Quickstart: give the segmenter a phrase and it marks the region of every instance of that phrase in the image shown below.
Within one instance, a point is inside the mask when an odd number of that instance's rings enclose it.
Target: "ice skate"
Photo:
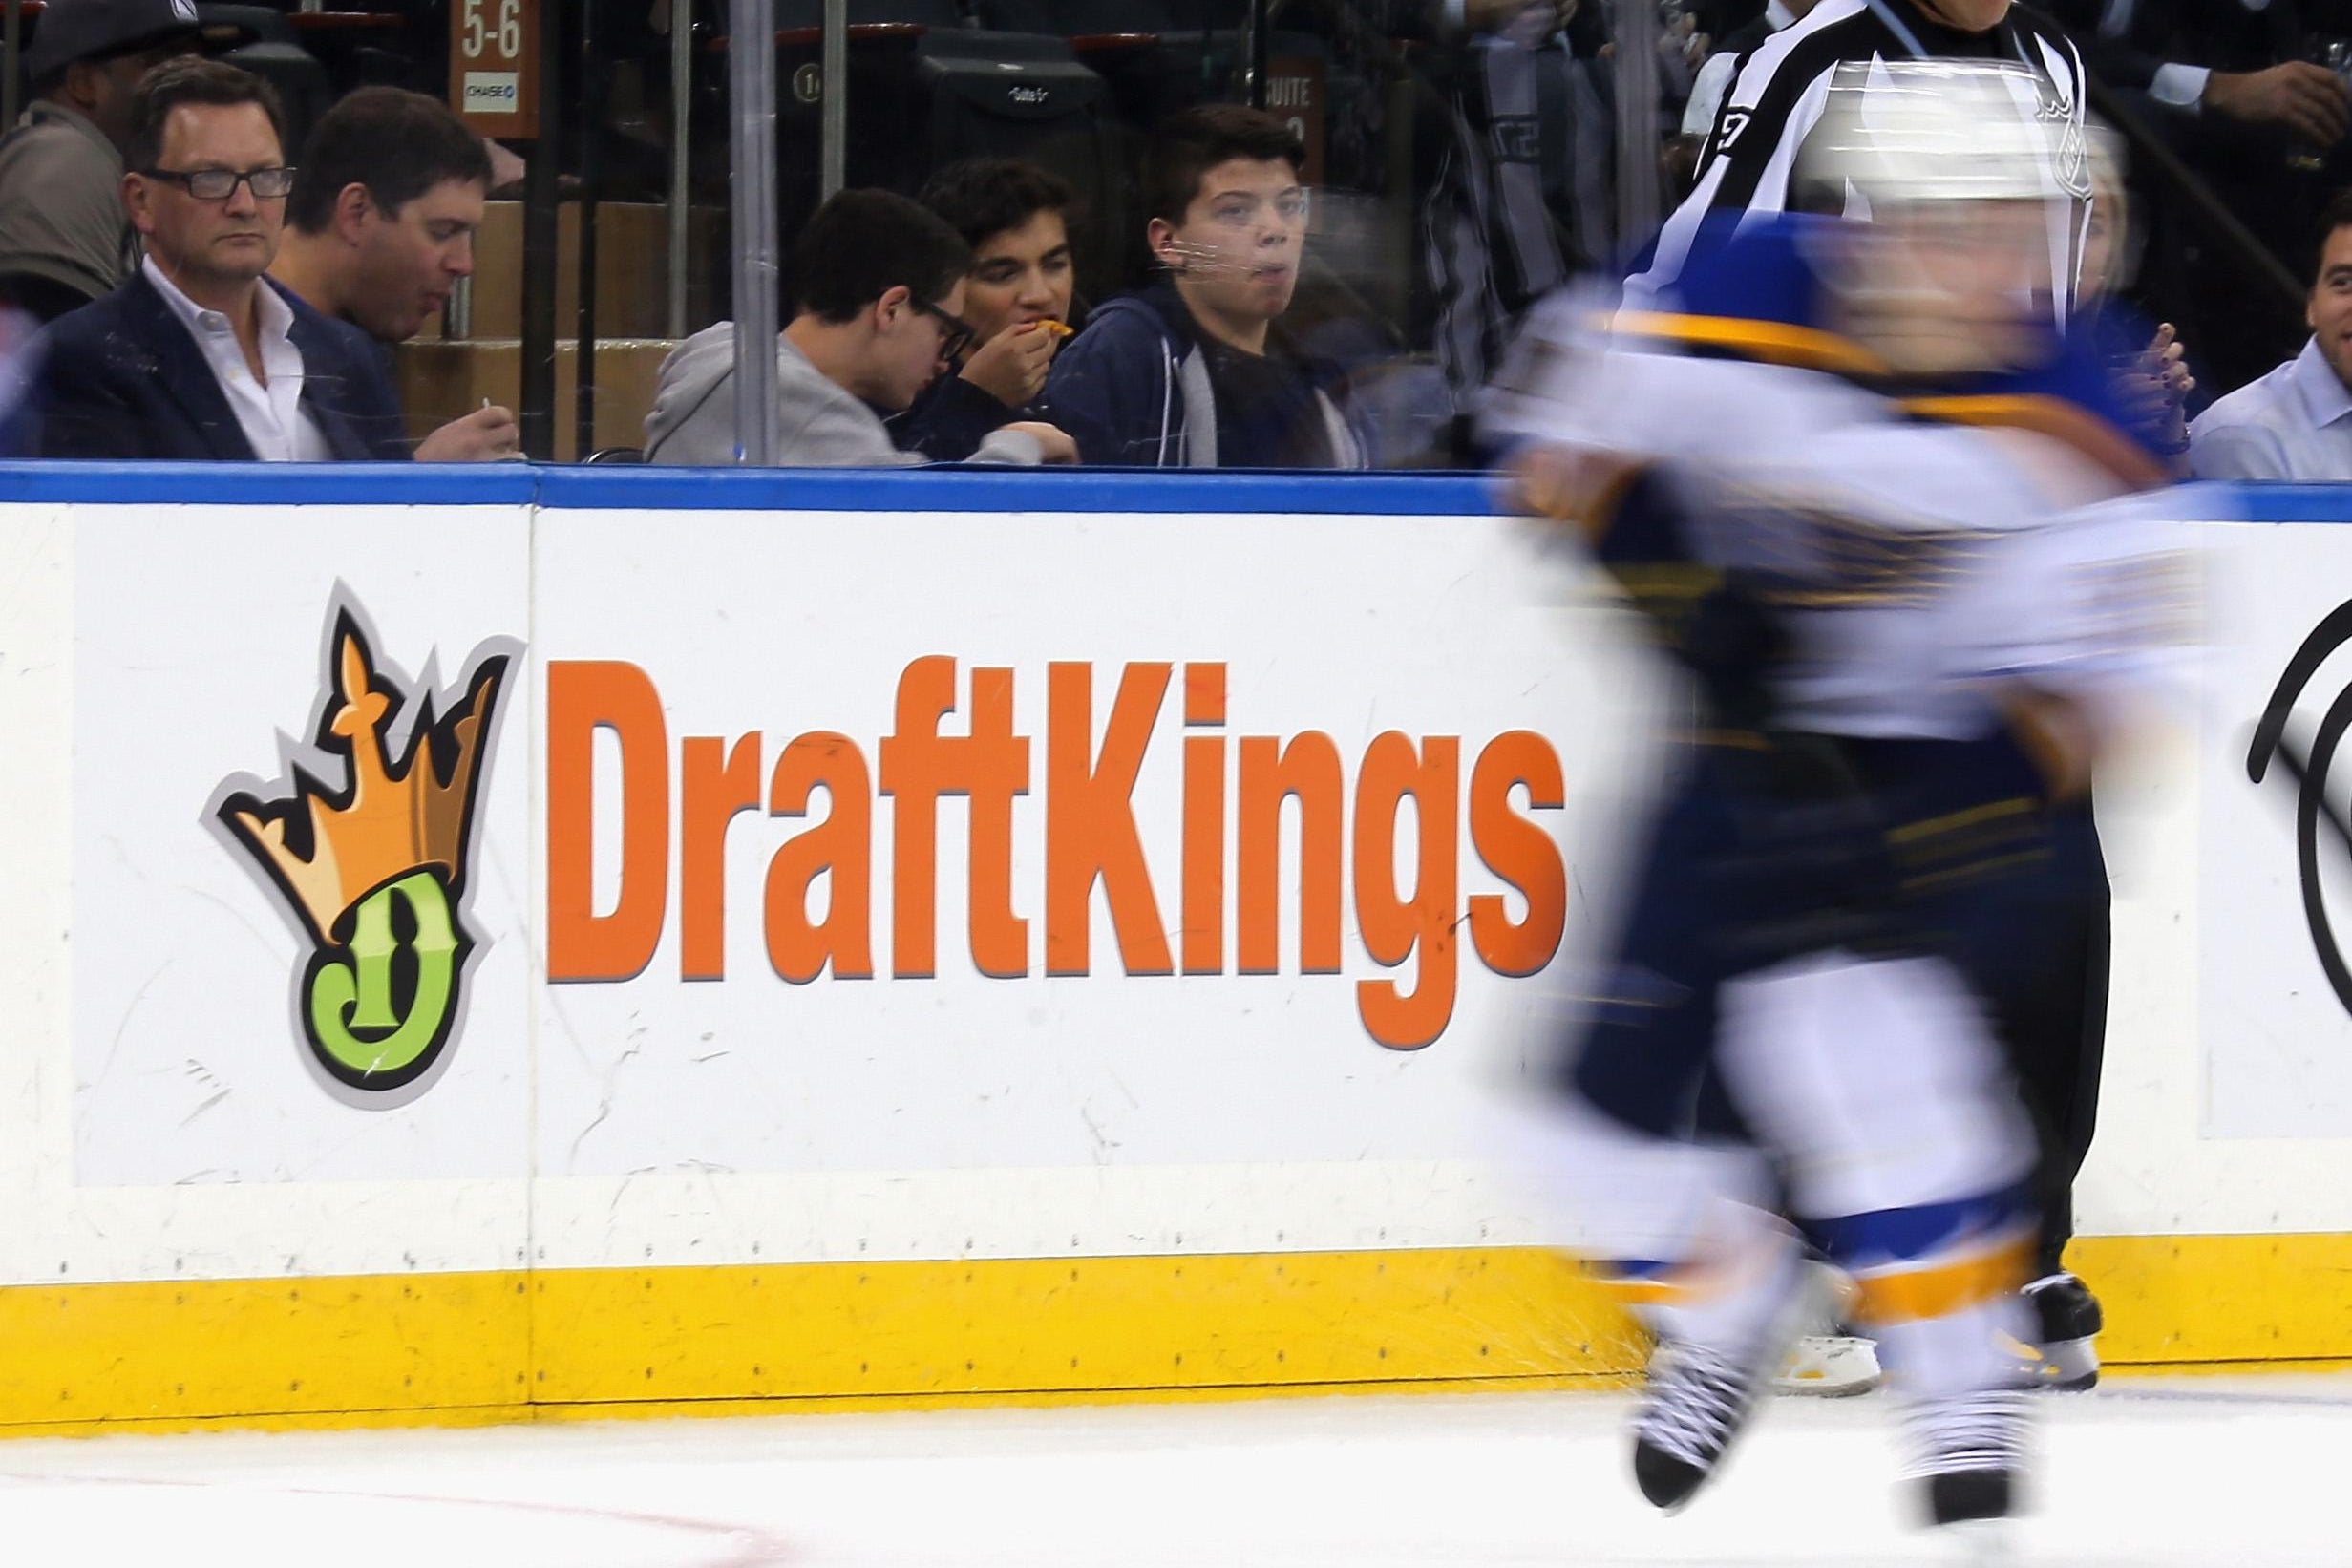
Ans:
[[[1909,1424],[1919,1451],[1918,1471],[1928,1523],[1962,1554],[1958,1560],[1989,1565],[2012,1560],[2000,1555],[2021,1505],[2029,1413],[2027,1393],[2012,1389],[1983,1391],[1925,1401],[1909,1412]]]
[[[1959,1568],[2014,1568],[2023,1561],[2018,1544],[2016,1522],[2010,1518],[1967,1521],[1943,1527],[1938,1534],[1946,1550],[1942,1559]]]
[[[1685,1506],[1715,1472],[1748,1420],[1763,1377],[1757,1361],[1744,1364],[1702,1346],[1662,1343],[1652,1356],[1642,1406],[1637,1420],[1633,1466],[1637,1482],[1646,1500],[1670,1514]]]
[[[2029,1382],[2036,1388],[2060,1391],[2080,1391],[2095,1387],[2100,1373],[2095,1338],[2104,1326],[2100,1304],[2077,1277],[2061,1272],[2033,1282],[2024,1287],[2023,1296],[2035,1314],[2037,1344],[2027,1364]]]

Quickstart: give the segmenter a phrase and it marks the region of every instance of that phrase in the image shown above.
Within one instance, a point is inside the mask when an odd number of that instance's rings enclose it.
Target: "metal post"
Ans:
[[[779,324],[774,103],[775,52],[773,0],[733,0],[729,52],[732,156],[734,408],[738,463],[750,466],[773,465]],[[841,0],[829,0],[828,35],[844,13]],[[826,85],[828,106],[836,96],[837,80],[829,76]]]
[[[673,0],[670,23],[671,147],[670,197],[668,214],[669,250],[667,334],[673,341],[687,336],[687,324],[689,229],[690,118],[693,0]]]
[[[845,181],[848,94],[848,0],[826,0],[821,60],[821,140],[820,195],[826,200],[843,188]]]
[[[1268,89],[1268,8],[1266,0],[1251,0],[1246,20],[1246,96],[1250,107],[1262,111],[1266,108]]]
[[[469,275],[456,279],[442,313],[442,339],[461,341],[472,338],[473,300],[473,277]]]
[[[535,461],[553,461],[556,448],[557,341],[557,292],[560,268],[559,184],[562,152],[560,106],[563,77],[562,21],[566,7],[551,4],[540,9],[540,86],[537,97],[538,125],[530,149],[524,194],[520,393],[519,416],[523,452]]]
[[[597,334],[597,201],[602,170],[598,143],[606,110],[608,67],[598,55],[595,29],[595,4],[579,8],[581,37],[579,51],[583,109],[580,126],[577,286],[575,324],[575,460],[583,459],[598,449],[596,437],[595,353]]]
[[[0,22],[0,131],[13,127],[19,115],[18,82],[21,54],[22,0],[0,0],[5,7],[5,20]]]
[[[1660,221],[1659,46],[1661,31],[1657,6],[1643,2],[1616,5],[1613,27],[1618,181],[1618,249],[1628,255],[1647,242]]]

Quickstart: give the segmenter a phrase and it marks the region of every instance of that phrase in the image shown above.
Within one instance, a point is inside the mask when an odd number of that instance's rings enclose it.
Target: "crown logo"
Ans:
[[[318,1062],[339,1082],[369,1090],[395,1088],[418,1078],[438,1055],[454,1026],[459,979],[473,944],[459,919],[481,763],[509,661],[508,653],[477,649],[460,696],[445,715],[436,715],[429,680],[406,692],[380,670],[356,609],[338,609],[327,650],[327,688],[311,740],[323,772],[341,771],[341,785],[330,785],[297,762],[289,766],[290,783],[268,787],[232,779],[216,798],[211,815],[283,899],[314,944],[296,1008]],[[405,742],[395,746],[396,727],[408,717]]]

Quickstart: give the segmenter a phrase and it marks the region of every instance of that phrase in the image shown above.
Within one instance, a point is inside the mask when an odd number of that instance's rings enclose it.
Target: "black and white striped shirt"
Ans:
[[[1842,62],[1922,58],[1989,59],[2024,63],[2042,80],[2038,117],[2064,128],[2050,160],[2052,275],[2061,284],[2055,307],[2062,316],[2070,306],[2090,193],[2085,138],[2085,72],[2078,50],[2053,21],[2017,5],[1989,32],[1960,32],[1927,16],[1913,0],[1823,0],[1809,16],[1766,40],[1743,60],[1713,126],[1692,192],[1662,228],[1650,266],[1627,281],[1626,305],[1634,308],[1658,308],[1678,276],[1704,219],[1725,212],[1776,213],[1786,209],[1798,152],[1822,115],[1833,73]]]

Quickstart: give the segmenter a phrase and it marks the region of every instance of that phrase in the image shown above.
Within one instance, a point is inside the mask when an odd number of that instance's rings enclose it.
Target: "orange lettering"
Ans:
[[[1477,894],[1468,899],[1468,920],[1473,943],[1484,964],[1499,974],[1517,977],[1536,973],[1552,960],[1563,934],[1567,896],[1565,871],[1557,846],[1547,832],[1512,809],[1512,790],[1526,786],[1529,810],[1560,808],[1564,802],[1562,773],[1557,752],[1543,736],[1522,730],[1498,735],[1481,752],[1474,763],[1470,791],[1469,820],[1473,844],[1486,868],[1526,898],[1525,920],[1512,923],[1502,894]]]
[[[1337,973],[1341,967],[1343,767],[1335,742],[1323,731],[1305,731],[1284,746],[1274,736],[1243,736],[1239,745],[1238,965],[1240,973],[1265,974],[1279,971],[1281,819],[1283,800],[1295,795],[1300,806],[1300,968],[1303,973]]]
[[[1089,973],[1091,897],[1100,879],[1128,974],[1168,974],[1174,967],[1133,813],[1133,793],[1172,671],[1169,663],[1127,664],[1105,730],[1099,757],[1092,752],[1091,666],[1078,662],[1049,665],[1046,938],[1048,974],[1075,975]]]
[[[761,732],[754,731],[740,738],[730,752],[719,737],[689,736],[681,745],[681,839],[680,858],[681,978],[691,981],[725,978],[725,837],[734,815],[756,808],[760,800]]]
[[[550,981],[625,981],[643,971],[658,947],[666,919],[669,806],[667,731],[658,690],[644,670],[631,663],[599,661],[551,661],[547,667],[547,963]],[[619,899],[610,914],[598,915],[593,907],[594,733],[599,728],[613,730],[622,748],[622,874]]]
[[[1029,778],[1029,742],[1012,731],[1014,670],[983,667],[973,671],[972,735],[957,745],[965,768],[964,783],[969,795],[970,835],[968,912],[970,946],[975,964],[982,973],[995,978],[1023,978],[1028,971],[1028,922],[1013,912],[1011,896],[1014,798],[1028,793]]]
[[[1186,737],[1183,749],[1182,822],[1181,947],[1184,974],[1222,973],[1224,939],[1223,910],[1225,850],[1225,739],[1221,736]],[[1221,725],[1225,720],[1225,665],[1189,663],[1185,667],[1185,721],[1188,726]]]
[[[765,883],[766,942],[772,966],[788,983],[804,984],[816,979],[830,962],[835,979],[870,979],[873,973],[870,934],[872,802],[867,766],[857,745],[843,734],[820,731],[796,736],[778,756],[770,786],[769,812],[777,817],[805,816],[814,788],[825,788],[831,804],[826,819],[787,840],[772,857]],[[808,893],[818,875],[828,877],[828,905],[822,922],[810,922]]]
[[[879,746],[881,794],[893,796],[893,974],[902,978],[929,978],[935,970],[937,801],[946,786],[947,745],[938,733],[939,721],[955,707],[956,663],[949,656],[936,655],[914,660],[902,672],[898,689],[895,730]]]
[[[1357,988],[1360,1012],[1374,1040],[1391,1049],[1409,1049],[1427,1046],[1444,1030],[1452,1011],[1458,961],[1452,929],[1458,882],[1458,738],[1428,736],[1417,752],[1410,738],[1392,731],[1377,735],[1367,751],[1357,787],[1354,836],[1354,869],[1358,922],[1369,956],[1385,966],[1396,966],[1420,952],[1418,983],[1409,995],[1390,981],[1361,981]],[[1398,811],[1408,797],[1414,803],[1418,862],[1412,898],[1405,900],[1396,889],[1396,825]]]

